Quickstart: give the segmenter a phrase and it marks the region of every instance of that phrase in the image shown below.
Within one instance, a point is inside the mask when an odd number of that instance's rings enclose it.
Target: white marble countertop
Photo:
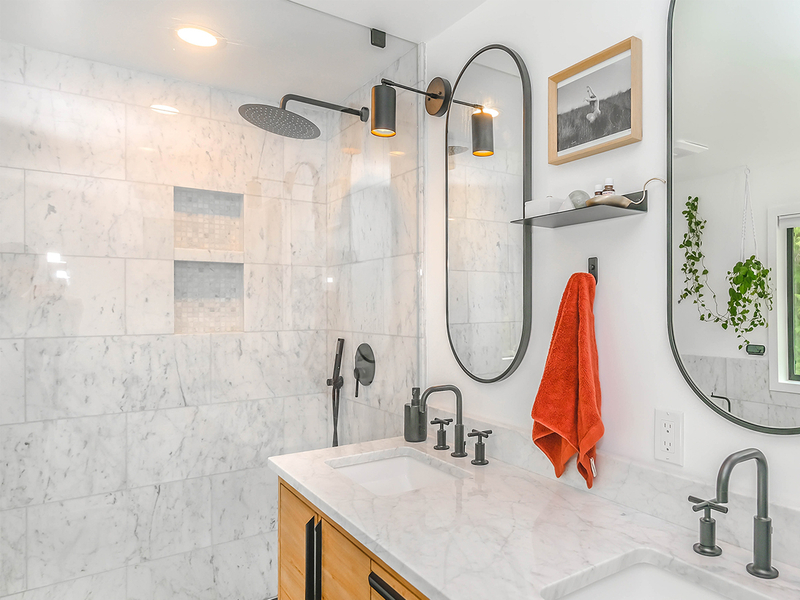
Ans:
[[[744,568],[753,559],[750,552],[724,543],[722,557],[705,558],[692,551],[698,533],[496,460],[483,467],[471,466],[469,458],[455,459],[446,451],[433,451],[434,440],[423,443],[406,443],[401,437],[270,458],[271,469],[431,600],[471,600],[475,598],[525,598],[553,600],[631,564],[646,561],[705,585],[734,600],[760,599],[797,600],[800,596],[800,569],[777,563],[781,577],[769,581],[751,577]],[[400,447],[412,448],[468,471],[472,476],[393,496],[376,496],[326,464],[329,459]]]

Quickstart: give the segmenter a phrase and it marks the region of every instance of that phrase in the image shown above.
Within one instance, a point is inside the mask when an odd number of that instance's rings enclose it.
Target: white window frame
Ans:
[[[769,312],[768,329],[769,349],[768,353],[769,365],[770,390],[774,391],[800,394],[800,382],[789,379],[788,375],[789,367],[788,363],[789,349],[788,329],[787,322],[788,315],[787,264],[787,229],[800,226],[800,204],[795,204],[772,207],[768,211],[768,265],[771,270],[771,278],[774,284],[774,297],[773,310]]]

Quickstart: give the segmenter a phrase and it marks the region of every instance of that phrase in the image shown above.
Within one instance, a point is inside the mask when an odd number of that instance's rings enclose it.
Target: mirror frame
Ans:
[[[782,435],[800,435],[800,427],[785,428],[762,425],[750,422],[740,418],[726,411],[710,400],[692,379],[684,365],[676,345],[673,323],[673,302],[674,298],[673,279],[673,239],[674,235],[673,218],[673,158],[672,154],[673,138],[673,57],[674,13],[677,0],[671,0],[669,9],[667,39],[667,196],[666,200],[667,214],[667,323],[669,341],[674,358],[681,373],[689,386],[702,401],[715,412],[729,421],[744,428],[762,433]]]
[[[450,263],[449,240],[449,181],[447,140],[449,129],[450,105],[447,111],[445,126],[445,254],[445,300],[447,336],[453,356],[460,367],[469,377],[480,383],[493,383],[506,379],[517,370],[525,355],[530,339],[532,316],[532,225],[526,223],[518,226],[523,229],[522,265],[523,291],[522,295],[523,313],[521,336],[514,358],[508,368],[494,378],[481,378],[472,373],[462,362],[455,349],[450,331],[449,295]],[[523,150],[522,154],[523,186],[521,204],[523,217],[526,200],[532,199],[532,95],[530,78],[525,62],[517,52],[502,44],[491,44],[480,49],[466,62],[453,86],[454,97],[460,80],[472,62],[483,53],[490,50],[500,50],[505,52],[515,61],[521,80],[523,100],[522,106]]]

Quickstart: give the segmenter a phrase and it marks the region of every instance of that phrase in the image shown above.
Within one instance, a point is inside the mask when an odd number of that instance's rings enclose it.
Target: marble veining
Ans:
[[[62,257],[64,264],[48,263],[44,255],[18,254],[0,254],[0,337],[41,337],[91,335],[112,335],[125,333],[124,308],[124,269],[122,259],[104,258]],[[59,277],[59,271],[64,271],[66,278]]]
[[[0,168],[0,252],[24,252],[24,215],[25,211],[24,200],[24,170],[18,169]]]
[[[29,340],[26,349],[27,410],[29,420],[125,412],[203,404],[208,403],[209,371],[211,347],[209,335],[192,336],[143,336]],[[105,368],[98,369],[97,364],[103,364]]]
[[[173,236],[171,190],[168,186],[150,185],[53,173],[27,172],[25,180],[25,233],[28,252],[42,254],[53,251],[66,255],[172,259]]]
[[[16,167],[119,179],[125,177],[125,105],[0,81],[0,120],[5,124],[0,130],[0,166]]]
[[[743,569],[751,553],[730,545],[722,556],[711,561],[694,553],[695,532],[582,491],[495,460],[484,468],[433,450],[434,441],[412,445],[398,438],[270,458],[273,470],[431,600],[452,600],[471,597],[517,597],[540,598],[546,588],[550,600],[593,582],[609,572],[608,563],[642,548],[668,557],[667,568],[723,593],[734,591],[733,600],[763,597],[779,600],[795,599],[800,593],[800,569],[778,564],[782,576],[775,581],[756,580]],[[326,464],[328,460],[400,447],[414,448],[472,473],[472,478],[449,481],[396,496],[377,497]],[[704,578],[706,570],[714,574]]]

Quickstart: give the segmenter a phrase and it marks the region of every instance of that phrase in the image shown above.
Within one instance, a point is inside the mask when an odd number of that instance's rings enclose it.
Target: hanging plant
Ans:
[[[705,265],[705,258],[702,248],[702,237],[707,221],[699,218],[698,214],[699,198],[690,196],[682,213],[686,217],[687,231],[679,247],[684,251],[684,261],[681,270],[684,275],[684,287],[681,291],[679,302],[689,299],[696,305],[701,321],[719,323],[724,330],[733,329],[740,341],[739,349],[750,343],[748,335],[758,327],[767,327],[767,315],[773,305],[773,296],[770,284],[770,270],[754,255],[736,263],[726,276],[729,287],[726,313],[720,313],[715,293],[708,283],[708,270]],[[706,301],[706,289],[713,301],[713,309]]]

